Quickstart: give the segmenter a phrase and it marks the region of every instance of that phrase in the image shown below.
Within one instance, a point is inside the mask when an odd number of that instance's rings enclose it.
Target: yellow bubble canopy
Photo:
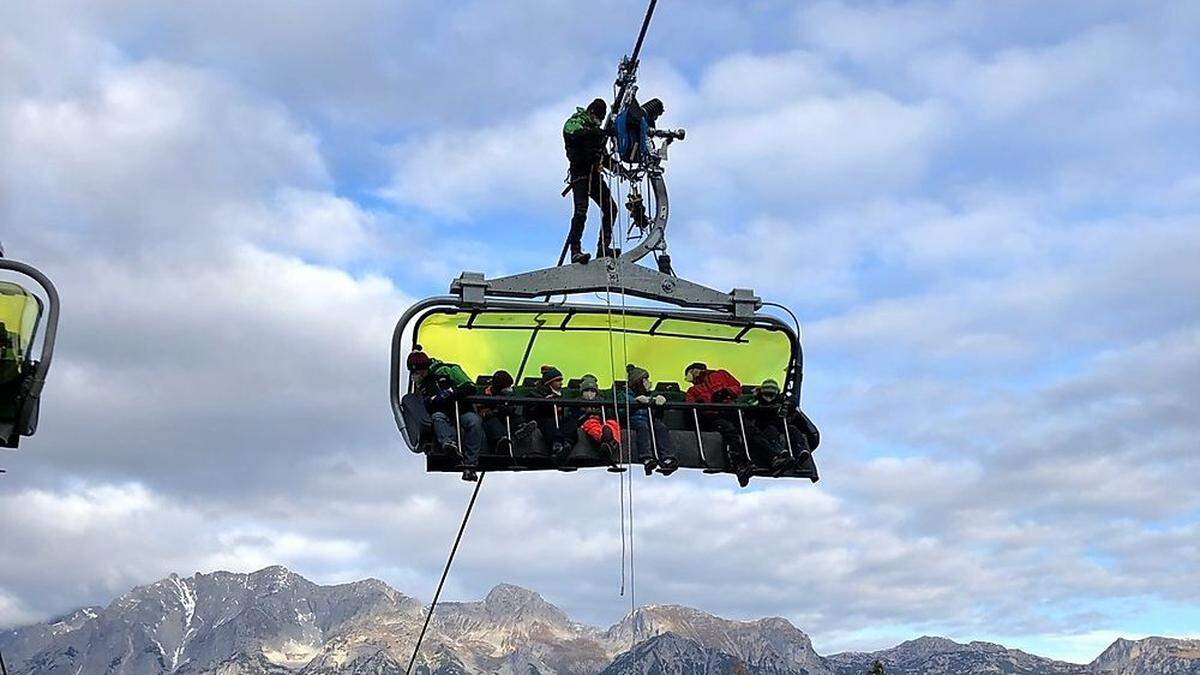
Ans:
[[[685,318],[640,309],[632,312],[536,311],[438,308],[423,316],[416,325],[414,339],[431,357],[460,365],[472,378],[507,369],[518,381],[539,375],[541,365],[555,365],[568,380],[592,373],[603,387],[610,387],[614,380],[625,380],[626,363],[648,370],[654,382],[678,382],[685,390],[684,368],[694,362],[728,370],[744,384],[757,384],[768,378],[785,383],[796,349],[790,333],[771,323],[751,323]]]
[[[26,355],[32,343],[42,308],[40,300],[25,288],[15,283],[0,281],[0,382],[15,378],[19,374]]]

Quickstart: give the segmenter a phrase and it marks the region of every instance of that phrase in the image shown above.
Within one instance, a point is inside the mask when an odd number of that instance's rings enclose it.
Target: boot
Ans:
[[[472,468],[468,468],[463,471],[462,476],[463,481],[471,482],[475,482],[479,479],[476,473]]]
[[[772,462],[772,476],[779,477],[791,470],[795,468],[795,464],[787,452],[776,455]]]
[[[649,456],[639,459],[643,464],[644,470],[646,476],[650,476],[658,465],[658,461],[652,456]]]
[[[668,476],[675,472],[678,468],[678,461],[672,457],[665,457],[660,463],[658,467],[658,472],[664,476]]]
[[[581,251],[572,252],[571,260],[572,264],[587,264],[591,259],[590,254],[585,253]]]
[[[750,467],[745,465],[736,469],[736,475],[738,483],[741,488],[747,487],[753,474]]]

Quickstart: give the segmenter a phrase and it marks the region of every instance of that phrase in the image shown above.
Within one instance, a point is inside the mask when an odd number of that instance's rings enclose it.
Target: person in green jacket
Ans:
[[[612,245],[612,227],[617,211],[617,205],[602,177],[601,168],[605,164],[607,133],[601,126],[607,114],[607,103],[602,99],[596,98],[585,108],[578,108],[566,121],[563,128],[564,145],[569,164],[568,181],[573,200],[573,211],[568,239],[572,263],[587,263],[591,257],[582,251],[582,237],[586,222],[589,198],[594,201],[601,210],[601,232],[597,246],[597,257],[610,257],[616,255]]]
[[[479,455],[485,441],[485,436],[482,417],[468,404],[460,401],[464,397],[473,395],[477,392],[473,381],[459,366],[431,358],[418,347],[407,356],[407,367],[411,374],[415,389],[420,393],[431,418],[435,440],[440,450],[457,455],[462,459],[463,481],[475,481]]]

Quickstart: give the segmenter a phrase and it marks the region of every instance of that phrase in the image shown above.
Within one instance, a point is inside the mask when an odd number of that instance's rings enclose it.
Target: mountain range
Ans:
[[[0,651],[11,675],[136,675],[165,673],[199,675],[398,675],[404,672],[424,619],[425,606],[376,579],[336,585],[318,585],[278,565],[248,574],[217,572],[182,578],[175,575],[125,593],[104,607],[84,607],[56,620],[0,632]],[[682,606],[644,606],[607,629],[579,623],[531,590],[502,583],[478,602],[440,603],[433,616],[414,672],[429,675],[476,673],[522,674],[685,675],[752,673],[788,675],[862,675],[878,660],[891,675],[945,675],[995,673],[1030,675],[1200,675],[1200,640],[1152,638],[1137,641],[1117,640],[1090,665],[1069,664],[984,642],[964,644],[937,637],[922,637],[882,651],[818,655],[806,634],[781,617],[737,622]]]

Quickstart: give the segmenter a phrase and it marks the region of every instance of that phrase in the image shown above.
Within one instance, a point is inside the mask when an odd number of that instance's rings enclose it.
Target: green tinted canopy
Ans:
[[[471,310],[439,309],[423,316],[417,325],[415,339],[431,357],[458,364],[473,378],[504,368],[520,380],[538,376],[542,365],[556,365],[568,380],[589,373],[597,377],[601,387],[610,387],[614,380],[624,380],[627,362],[648,370],[654,382],[677,382],[686,390],[683,369],[696,360],[729,371],[744,384],[757,384],[768,378],[784,383],[793,355],[789,333],[771,324],[746,325],[662,315],[566,311],[526,312],[499,310]]]

